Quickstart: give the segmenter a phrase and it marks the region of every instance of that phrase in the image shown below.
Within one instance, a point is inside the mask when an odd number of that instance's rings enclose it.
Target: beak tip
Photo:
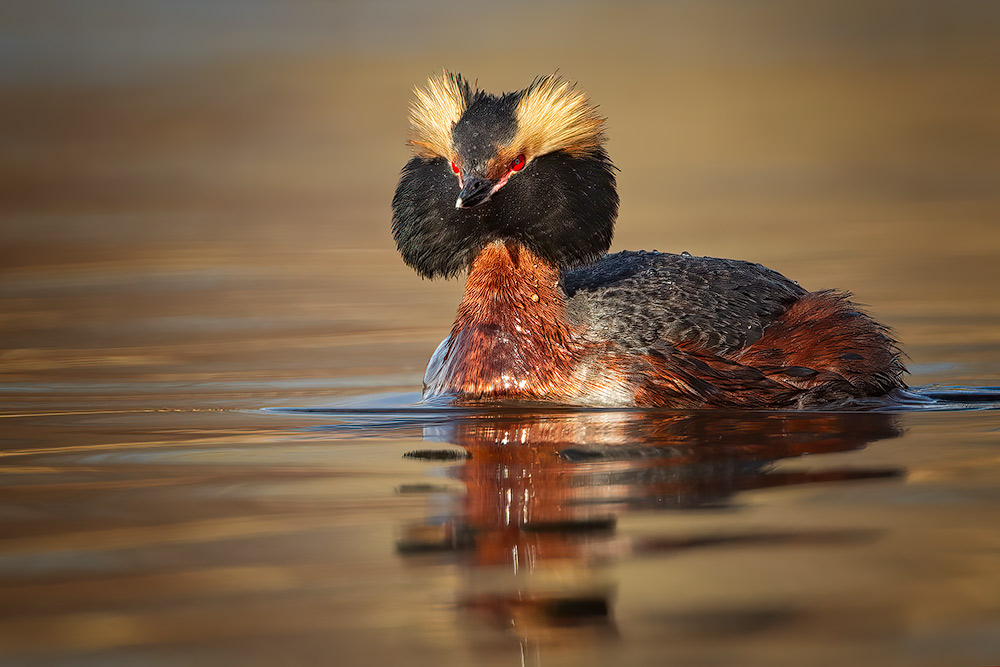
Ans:
[[[457,209],[472,209],[488,202],[493,195],[499,188],[497,182],[482,177],[469,175],[465,179],[463,187],[459,193],[455,205]]]

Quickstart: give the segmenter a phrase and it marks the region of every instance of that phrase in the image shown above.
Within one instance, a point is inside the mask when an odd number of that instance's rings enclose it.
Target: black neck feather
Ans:
[[[425,277],[450,277],[465,272],[481,249],[493,241],[511,241],[525,246],[541,258],[560,268],[567,268],[593,262],[605,254],[610,246],[619,203],[613,165],[602,149],[584,157],[574,157],[561,151],[536,158],[483,205],[469,209],[455,209],[455,202],[459,192],[458,182],[446,159],[414,157],[404,168],[393,199],[393,235],[405,262]]]

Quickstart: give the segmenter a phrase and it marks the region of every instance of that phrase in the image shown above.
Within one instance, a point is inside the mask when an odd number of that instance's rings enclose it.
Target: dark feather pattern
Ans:
[[[662,253],[626,251],[606,256],[592,265],[564,272],[562,280],[571,316],[591,322],[588,336],[597,339],[620,341],[631,348],[681,341],[705,351],[726,355],[759,339],[764,329],[784,313],[792,303],[807,291],[780,274],[759,264],[743,261]]]
[[[460,188],[447,160],[413,157],[404,168],[393,201],[393,235],[405,262],[426,277],[452,277],[466,271],[480,250],[492,241],[511,241],[529,248],[534,254],[558,267],[567,268],[593,262],[605,254],[611,243],[618,205],[614,168],[604,151],[600,150],[586,160],[561,153],[554,153],[534,159],[487,203],[473,209],[455,209]]]

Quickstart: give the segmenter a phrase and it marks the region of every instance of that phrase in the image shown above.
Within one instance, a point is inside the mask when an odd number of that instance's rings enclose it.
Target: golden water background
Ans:
[[[609,119],[609,152],[619,168],[622,205],[614,249],[648,249],[753,259],[812,288],[847,288],[895,330],[910,358],[912,384],[1000,385],[1000,5],[989,2],[519,2],[97,2],[28,2],[0,9],[0,476],[0,659],[19,664],[325,664],[587,664],[982,664],[1000,662],[1000,544],[994,524],[1000,502],[999,420],[992,412],[903,415],[902,434],[856,450],[782,462],[778,470],[845,468],[903,471],[903,477],[732,492],[739,511],[621,510],[616,533],[630,544],[652,534],[725,535],[814,528],[873,531],[871,540],[733,548],[639,557],[620,545],[597,586],[612,586],[614,629],[574,634],[561,627],[515,633],[470,621],[455,592],[483,585],[468,562],[408,561],[394,547],[407,524],[455,511],[455,467],[400,458],[436,432],[419,427],[322,431],[314,419],[257,412],[267,406],[377,405],[382,393],[416,392],[426,359],[449,328],[461,285],[420,280],[399,261],[389,233],[389,202],[402,163],[410,89],[446,66],[494,91],[516,89],[552,70],[578,81]],[[599,576],[567,555],[550,568],[557,580]],[[426,502],[396,491],[428,480],[448,487]],[[810,422],[785,429],[833,428]]]

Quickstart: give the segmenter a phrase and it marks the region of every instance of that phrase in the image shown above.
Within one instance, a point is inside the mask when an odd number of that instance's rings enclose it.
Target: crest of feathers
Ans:
[[[444,71],[441,76],[431,77],[424,89],[416,88],[414,92],[416,97],[410,108],[410,144],[422,157],[449,157],[453,155],[452,140],[452,129],[465,111],[473,96],[470,85],[461,75]]]
[[[514,147],[536,157],[555,151],[561,150],[578,157],[600,148],[603,142],[603,130],[605,119],[600,115],[584,93],[576,89],[572,83],[556,75],[538,77],[523,93],[516,109],[518,129],[513,143]]]
[[[514,154],[522,153],[531,158],[562,150],[578,158],[599,149],[603,143],[604,119],[584,93],[576,89],[574,84],[557,75],[537,77],[529,87],[519,93],[515,111],[517,130],[511,146],[503,147]],[[453,159],[455,152],[452,142],[452,130],[474,99],[486,93],[473,89],[462,75],[445,71],[439,76],[431,77],[425,88],[415,88],[415,98],[410,108],[410,144],[421,157],[442,157]]]

